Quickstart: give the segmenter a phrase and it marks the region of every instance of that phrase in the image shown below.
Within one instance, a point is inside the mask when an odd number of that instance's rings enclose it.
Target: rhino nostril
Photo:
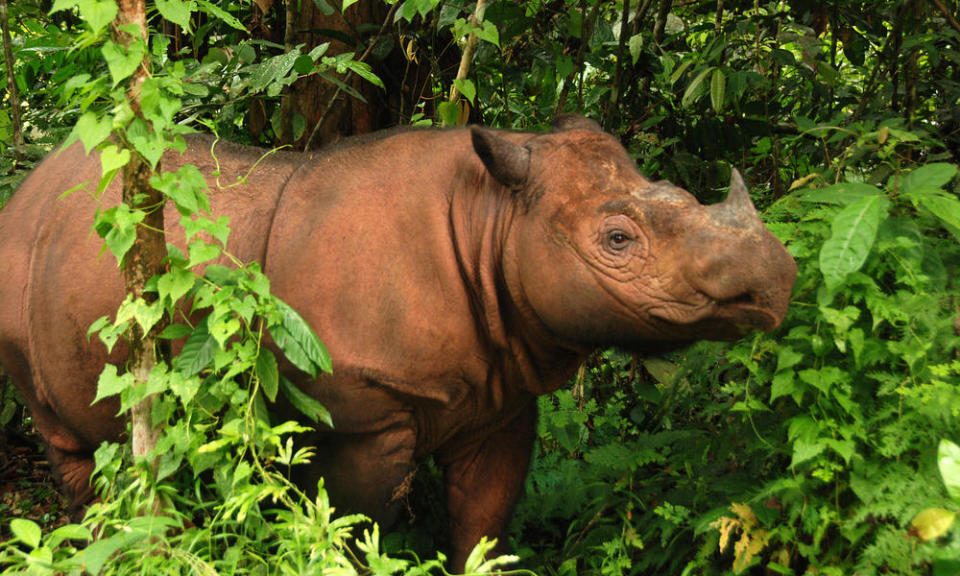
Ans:
[[[758,304],[757,300],[751,292],[745,292],[735,297],[721,300],[719,303],[725,305],[756,305]]]

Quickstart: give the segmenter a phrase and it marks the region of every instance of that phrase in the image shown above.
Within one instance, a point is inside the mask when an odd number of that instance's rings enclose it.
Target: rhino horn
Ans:
[[[731,175],[731,184],[727,198],[722,202],[709,208],[714,220],[718,223],[729,227],[744,228],[751,227],[756,224],[760,224],[760,220],[756,210],[750,198],[749,192],[743,179],[738,170],[734,168]]]

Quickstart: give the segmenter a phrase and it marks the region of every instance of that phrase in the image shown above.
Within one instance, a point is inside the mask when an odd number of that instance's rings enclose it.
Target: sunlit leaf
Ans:
[[[315,422],[324,424],[332,428],[334,426],[330,413],[321,403],[302,392],[299,388],[283,376],[280,376],[279,383],[284,395],[295,408]]]
[[[838,286],[852,273],[860,269],[865,262],[873,246],[880,223],[887,213],[889,202],[884,196],[871,196],[852,203],[835,215],[831,223],[832,235],[822,246],[819,259],[821,271],[828,287],[833,288]]]
[[[922,540],[932,540],[938,538],[947,532],[955,520],[957,513],[952,511],[939,508],[930,508],[922,511],[912,520],[911,525]]]
[[[947,439],[942,439],[939,444],[938,451],[938,464],[940,472],[949,495],[956,503],[960,504],[960,446]]]

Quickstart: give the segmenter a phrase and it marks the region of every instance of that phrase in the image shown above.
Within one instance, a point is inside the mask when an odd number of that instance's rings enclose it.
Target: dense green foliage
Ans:
[[[620,137],[645,173],[683,185],[707,203],[719,199],[732,167],[743,170],[768,223],[797,259],[799,275],[789,316],[777,331],[731,344],[701,343],[663,358],[635,358],[622,351],[606,351],[591,359],[570,389],[542,399],[538,455],[513,527],[522,565],[544,574],[955,574],[960,572],[960,523],[953,521],[960,504],[956,446],[960,424],[960,286],[960,214],[955,163],[960,162],[960,59],[957,3],[910,0],[697,2],[561,0],[490,4],[470,77],[457,83],[478,119],[501,127],[536,128],[561,111],[583,111]],[[189,486],[170,497],[209,507],[212,523],[184,528],[179,516],[122,525],[114,512],[137,493],[137,484],[109,484],[117,471],[104,464],[103,482],[119,497],[92,512],[124,548],[176,522],[169,544],[186,564],[227,572],[243,569],[307,572],[327,561],[325,545],[345,553],[350,520],[329,520],[326,500],[302,500],[269,469],[308,455],[286,444],[295,425],[263,426],[254,446],[240,441],[239,423],[258,422],[265,367],[239,348],[248,377],[207,376],[222,383],[206,392],[225,428],[216,445],[173,441],[170,459],[187,462],[174,485]],[[286,54],[281,46],[250,39],[232,23],[249,14],[246,3],[221,2],[234,20],[210,10],[190,42],[174,53],[161,35],[149,49],[171,82],[158,81],[179,103],[166,122],[198,117],[226,138],[249,141],[247,106],[256,99],[276,112],[282,89],[303,75],[351,71],[369,77],[365,64],[308,45]],[[26,0],[11,7],[17,66],[29,143],[22,160],[14,161],[4,115],[0,110],[0,202],[28,166],[112,91],[109,66],[73,11],[47,15],[48,6]],[[399,110],[405,122],[456,121],[459,108],[432,105],[454,82],[442,59],[451,37],[464,33],[473,7],[447,2],[404,0],[389,37],[435,71],[431,93]],[[233,291],[256,285],[257,269],[240,267],[239,276],[185,282],[186,290]],[[374,531],[358,548],[374,574],[406,569],[381,556]],[[230,455],[234,476],[192,481],[188,469],[206,471],[211,454]],[[41,548],[33,526],[14,527],[22,550]],[[250,318],[213,313],[239,331],[260,334]],[[49,551],[66,538],[87,538],[75,527],[43,540]],[[272,510],[273,498],[293,500],[292,512]],[[261,547],[252,538],[269,522],[271,539]],[[173,403],[194,399],[187,387],[174,390]],[[218,363],[213,355],[194,375]]]

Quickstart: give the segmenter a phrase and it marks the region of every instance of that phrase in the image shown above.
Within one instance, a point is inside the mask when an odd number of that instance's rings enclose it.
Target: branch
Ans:
[[[944,16],[955,30],[960,34],[960,24],[946,6],[942,2],[941,0],[930,0],[934,5]]]
[[[475,33],[470,33],[468,37],[462,53],[457,75],[456,80],[462,80],[466,79],[479,39]],[[482,24],[486,6],[486,0],[478,0],[474,13],[471,18],[473,24],[479,28]],[[450,93],[449,102],[456,102],[460,95],[460,93],[455,82]]]

